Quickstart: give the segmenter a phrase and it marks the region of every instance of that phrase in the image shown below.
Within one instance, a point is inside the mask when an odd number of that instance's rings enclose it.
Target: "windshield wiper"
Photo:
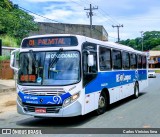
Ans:
[[[62,49],[61,47],[54,57],[51,62],[49,66],[49,68],[52,68],[57,62],[59,58],[58,57],[61,53],[63,51],[63,47]]]
[[[50,78],[50,71],[53,71],[53,69],[51,69],[57,62],[59,60],[58,56],[60,55],[63,50],[63,48],[60,48],[59,50],[51,61],[51,63],[49,64],[48,73]],[[55,70],[55,72],[56,72],[56,71]]]
[[[29,50],[29,52],[33,61],[33,64],[34,62],[36,69],[38,66],[38,64],[34,56],[33,51],[34,50]]]
[[[40,79],[41,77],[41,83],[42,85],[43,79],[43,67],[39,66],[39,64],[37,60],[36,60],[34,55],[33,50],[29,50],[30,55],[35,66],[36,70],[35,71],[35,76],[37,73],[37,78],[39,78]]]

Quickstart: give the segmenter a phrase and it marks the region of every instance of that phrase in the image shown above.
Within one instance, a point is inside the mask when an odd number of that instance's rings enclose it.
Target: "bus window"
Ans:
[[[147,66],[146,61],[146,56],[142,56],[142,64],[143,68],[146,68],[146,64]]]
[[[100,47],[99,50],[99,63],[100,69],[101,71],[110,70],[111,68],[111,50],[103,47]]]
[[[131,55],[130,53],[130,65],[131,69],[136,69],[137,67],[137,62],[136,55],[132,53]]]
[[[115,50],[113,50],[112,53],[112,59],[113,69],[121,69],[122,68],[122,64],[121,51]]]
[[[140,55],[138,55],[137,59],[138,63],[138,67],[139,69],[142,68],[142,56]]]
[[[130,67],[129,54],[130,53],[124,52],[122,53],[123,67],[125,69],[129,69]]]

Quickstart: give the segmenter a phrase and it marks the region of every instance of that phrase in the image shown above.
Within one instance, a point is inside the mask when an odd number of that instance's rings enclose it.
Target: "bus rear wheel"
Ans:
[[[101,92],[98,103],[98,109],[96,110],[96,114],[99,115],[104,113],[105,111],[106,113],[107,107],[107,97],[105,93],[103,92]]]

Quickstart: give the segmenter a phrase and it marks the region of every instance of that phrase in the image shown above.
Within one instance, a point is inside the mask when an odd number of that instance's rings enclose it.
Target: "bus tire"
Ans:
[[[108,105],[107,101],[107,97],[104,91],[102,92],[101,92],[98,103],[98,109],[96,110],[96,114],[99,115],[104,113],[105,111],[106,113],[107,107],[107,103]]]
[[[137,83],[135,83],[134,90],[134,97],[135,99],[139,97],[139,87]]]

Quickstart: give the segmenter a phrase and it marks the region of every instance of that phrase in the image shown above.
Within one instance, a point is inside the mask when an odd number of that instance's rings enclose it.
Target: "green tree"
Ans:
[[[143,33],[143,50],[149,50],[153,49],[159,45],[160,45],[160,31],[147,31]],[[129,39],[121,41],[119,42],[122,44],[127,45],[137,50],[142,50],[142,38],[140,37],[138,37],[134,39]],[[156,49],[158,49],[157,47]]]
[[[25,37],[28,36],[28,35],[30,31],[34,31],[38,29],[38,25],[37,24],[34,20],[34,17],[23,11],[24,10],[19,9],[17,5],[13,5],[13,3],[11,1],[7,0],[1,0],[0,3],[0,34],[6,34],[10,36],[15,37],[17,39],[18,39],[20,45],[20,41]]]
[[[8,10],[12,8],[12,2],[8,0],[1,0],[0,3],[0,7],[3,7],[4,9],[8,9]]]
[[[153,50],[160,50],[160,45],[157,46],[152,49]]]

